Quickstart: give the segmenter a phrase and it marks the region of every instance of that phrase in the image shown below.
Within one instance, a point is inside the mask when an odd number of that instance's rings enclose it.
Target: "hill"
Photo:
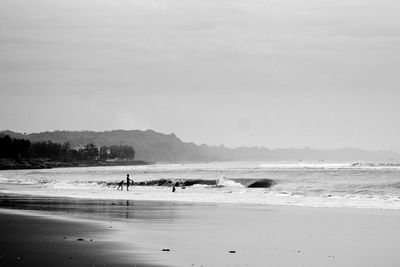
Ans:
[[[394,162],[400,162],[400,154],[394,151],[368,151],[360,149],[348,148],[333,150],[323,150],[307,148],[299,149],[276,149],[272,150],[264,147],[252,147],[228,148],[221,146],[217,147],[205,145],[198,145],[180,140],[175,134],[165,134],[149,130],[144,131],[136,130],[113,130],[111,131],[98,132],[92,131],[57,131],[25,134],[9,131],[4,131],[0,132],[1,135],[10,135],[11,137],[28,139],[32,142],[52,140],[51,141],[60,143],[69,142],[72,147],[80,147],[89,143],[93,143],[98,146],[125,145],[132,146],[136,153],[136,158],[145,161],[163,162],[210,161],[246,160],[249,161],[253,160],[268,161],[311,160],[344,161]]]
[[[167,135],[150,130],[145,131],[135,130],[114,130],[112,131],[99,132],[91,131],[59,131],[24,134],[8,131],[2,131],[0,134],[6,134],[12,137],[28,139],[32,142],[45,141],[49,140],[53,142],[62,143],[69,142],[72,147],[80,147],[89,143],[93,143],[98,146],[125,145],[132,146],[136,153],[135,158],[146,161],[170,162],[183,161],[196,161],[213,160],[205,155],[194,143],[184,143],[173,134]]]

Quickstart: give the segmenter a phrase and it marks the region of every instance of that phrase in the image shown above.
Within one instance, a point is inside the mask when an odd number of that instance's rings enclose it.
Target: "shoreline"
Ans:
[[[287,208],[312,209],[353,210],[357,211],[358,210],[390,212],[400,212],[400,209],[392,208],[370,207],[346,206],[321,206],[286,204],[277,204],[273,203],[269,204],[261,203],[232,202],[208,201],[200,202],[202,201],[197,201],[174,199],[141,199],[121,197],[113,198],[104,198],[80,196],[54,195],[31,194],[27,193],[4,192],[0,192],[0,210],[2,207],[2,202],[12,202],[18,199],[39,199],[58,200],[62,203],[64,199],[70,202],[94,202],[107,203],[113,205],[112,203],[132,202],[139,203],[151,203],[156,205],[160,204],[175,205],[217,205],[238,207],[277,208]]]
[[[287,203],[277,203],[273,202],[269,203],[263,202],[243,202],[211,200],[204,200],[200,201],[195,198],[194,199],[180,198],[179,197],[173,198],[166,198],[161,197],[157,198],[148,197],[145,192],[141,191],[138,192],[138,188],[146,188],[146,186],[138,185],[133,186],[137,188],[129,191],[121,191],[119,196],[115,196],[99,197],[98,195],[94,196],[84,196],[74,195],[72,196],[67,193],[60,194],[59,191],[56,195],[25,192],[5,192],[0,190],[0,201],[6,198],[14,199],[18,198],[29,199],[67,199],[70,201],[98,201],[104,203],[127,201],[142,203],[165,203],[183,205],[221,205],[267,207],[286,207],[324,209],[341,209],[360,210],[383,211],[395,211],[400,212],[400,208],[396,207],[365,206],[355,205],[342,206],[334,205],[316,205]],[[165,196],[179,196],[178,193],[171,193],[169,187],[166,187],[164,191],[159,193]]]
[[[143,263],[168,266],[326,266],[398,266],[400,256],[397,251],[400,240],[400,230],[397,226],[400,219],[400,210],[384,210],[345,208],[324,208],[285,206],[272,206],[196,203],[185,203],[153,201],[110,200],[12,196],[8,196],[8,200],[4,202],[4,196],[0,201],[0,207],[29,210],[34,213],[46,215],[63,223],[70,218],[87,221],[106,226],[100,232],[108,244],[115,244],[104,249],[111,253],[117,247],[125,264],[132,255]],[[26,227],[34,227],[25,223]],[[27,222],[25,217],[20,220]]]

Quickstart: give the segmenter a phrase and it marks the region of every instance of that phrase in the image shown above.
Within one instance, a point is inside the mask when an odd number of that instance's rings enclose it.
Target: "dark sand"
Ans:
[[[122,249],[119,243],[106,240],[108,235],[110,235],[111,229],[105,224],[94,222],[64,219],[58,217],[40,216],[21,211],[0,209],[0,266],[8,267],[9,266],[122,266],[155,266],[157,265],[146,264],[140,261],[135,253],[118,252]]]
[[[399,245],[400,241],[400,211],[388,210],[327,208],[309,208],[281,206],[228,205],[138,201],[117,201],[9,196],[0,196],[0,207],[16,210],[33,210],[35,214],[48,214],[44,217],[21,215],[1,215],[1,249],[2,263],[14,263],[6,266],[90,266],[94,265],[125,266],[143,266],[147,264],[170,266],[327,266],[400,267]],[[87,241],[75,241],[81,236]],[[94,238],[93,243],[86,240]]]

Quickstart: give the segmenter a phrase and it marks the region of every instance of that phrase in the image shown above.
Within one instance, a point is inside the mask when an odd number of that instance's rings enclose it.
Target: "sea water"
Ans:
[[[400,209],[400,166],[393,164],[356,163],[298,162],[213,162],[209,163],[175,164],[159,164],[140,166],[84,167],[26,170],[12,170],[0,171],[0,194],[22,194],[26,195],[102,199],[155,200],[168,201],[271,205],[291,205],[315,207],[344,207],[390,209]],[[203,180],[216,180],[216,185],[196,184],[192,186],[177,187],[174,194],[169,186],[131,186],[127,192],[125,181],[123,191],[117,190],[117,183],[126,179],[126,174],[130,174],[130,178],[136,182],[165,179],[173,181],[183,181],[196,179]],[[262,179],[274,179],[272,186],[263,188],[250,188],[245,185]]]

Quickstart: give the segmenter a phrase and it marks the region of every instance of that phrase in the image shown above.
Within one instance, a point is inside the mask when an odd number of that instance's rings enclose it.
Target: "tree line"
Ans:
[[[92,143],[90,143],[80,148],[75,149],[70,147],[70,142],[60,143],[56,143],[51,141],[41,142],[35,142],[31,143],[29,140],[12,138],[7,135],[0,138],[0,158],[20,159],[23,158],[44,158],[56,161],[69,162],[90,161],[115,159],[120,160],[133,160],[135,156],[135,152],[133,148],[125,145],[121,146],[114,145],[112,146],[104,146],[98,147]]]

